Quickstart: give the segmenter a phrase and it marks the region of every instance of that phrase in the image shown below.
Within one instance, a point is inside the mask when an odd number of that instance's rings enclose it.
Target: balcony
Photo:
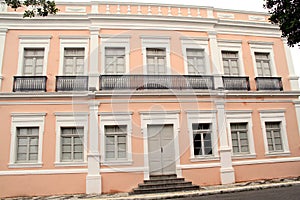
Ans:
[[[100,90],[126,89],[140,90],[147,89],[181,89],[179,90],[186,89],[214,89],[214,83],[213,76],[209,76],[187,75],[100,75]]]
[[[229,90],[248,90],[249,92],[250,88],[249,77],[230,76],[229,76],[224,76],[222,77],[224,89]]]
[[[56,91],[87,91],[88,89],[88,76],[56,76]]]
[[[255,78],[257,90],[277,90],[281,91],[283,90],[283,86],[282,82],[281,77],[257,77]]]
[[[36,92],[46,92],[46,85],[47,77],[45,76],[14,76],[13,91],[14,92]]]

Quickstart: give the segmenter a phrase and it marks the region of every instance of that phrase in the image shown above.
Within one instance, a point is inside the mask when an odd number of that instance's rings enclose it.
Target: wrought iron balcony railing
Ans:
[[[14,92],[22,92],[35,91],[39,91],[46,92],[46,85],[47,77],[45,76],[14,76],[13,91]]]
[[[238,76],[223,76],[222,79],[223,79],[223,83],[224,89],[229,90],[248,90],[249,92],[250,88],[249,77],[245,76],[246,77]]]
[[[87,91],[88,89],[88,76],[56,76],[56,91]]]
[[[142,90],[145,89],[214,89],[214,83],[213,76],[185,75],[100,75],[100,90],[126,89]]]
[[[282,91],[283,90],[283,86],[281,77],[257,77],[255,78],[257,90],[278,90]]]

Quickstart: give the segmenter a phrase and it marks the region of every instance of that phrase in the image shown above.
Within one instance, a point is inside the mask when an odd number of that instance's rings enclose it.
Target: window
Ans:
[[[39,128],[37,127],[18,127],[17,130],[17,151],[16,162],[21,163],[26,163],[37,162],[38,160],[39,139]]]
[[[192,123],[193,133],[194,156],[199,156],[212,155],[212,149],[211,130],[211,125],[207,123],[203,124],[199,123],[194,123],[193,125]]]
[[[222,59],[223,63],[224,75],[229,75],[229,76],[233,75],[236,76],[240,74],[239,72],[238,59],[238,52],[230,51],[222,51]]]
[[[127,129],[126,125],[119,125],[121,126],[113,125],[107,125],[109,126],[105,126],[105,156],[106,160],[113,160],[126,159],[127,151],[127,147],[126,149],[127,144],[126,140],[127,134]]]
[[[264,141],[265,153],[267,156],[278,155],[289,155],[290,153],[289,149],[287,133],[286,129],[285,112],[284,110],[260,110],[261,125],[262,127],[263,137]]]
[[[9,166],[11,168],[36,167],[42,167],[42,156],[43,144],[44,122],[46,113],[12,113],[11,115],[12,119],[11,134],[10,159]]]
[[[205,74],[205,58],[204,49],[195,49],[187,48],[186,50],[188,66],[188,74]]]
[[[248,134],[247,123],[231,123],[230,126],[231,131],[232,147],[233,154],[249,153]]]
[[[108,74],[124,74],[126,70],[124,69],[126,68],[125,63],[125,48],[113,47],[106,47],[105,50],[105,73]]]
[[[166,69],[166,50],[163,48],[147,48],[146,50],[147,56],[146,54],[147,60],[147,74],[166,74],[167,70]]]
[[[269,53],[261,53],[255,52],[255,56],[257,71],[258,76],[265,77],[271,76],[272,75],[271,70],[270,62]]]
[[[64,48],[64,75],[83,75],[84,73],[84,61],[85,49],[83,48]]]
[[[282,141],[281,137],[280,122],[267,122],[265,123],[267,138],[269,152],[283,151]]]
[[[25,48],[24,51],[24,60],[23,71],[23,75],[28,76],[42,75],[43,73],[44,55],[44,49],[42,48]]]
[[[82,127],[62,127],[61,130],[61,161],[64,162],[79,161],[83,161],[83,152],[84,128]]]

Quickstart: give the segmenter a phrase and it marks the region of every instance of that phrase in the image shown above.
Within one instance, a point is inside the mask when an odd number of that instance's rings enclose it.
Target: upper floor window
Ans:
[[[194,154],[195,156],[199,156],[212,155],[212,148],[211,129],[211,125],[207,123],[194,123],[192,124],[193,134],[193,138]]]
[[[232,51],[222,51],[222,59],[223,63],[224,75],[229,75],[229,76],[233,75],[237,75],[241,74],[239,73],[238,56],[238,52]]]
[[[84,73],[84,61],[85,49],[83,48],[64,48],[64,75],[83,75]]]
[[[43,73],[44,55],[44,48],[25,48],[24,51],[24,60],[23,71],[23,75],[27,76],[42,75]]]
[[[148,48],[146,49],[147,67],[147,74],[165,74],[167,73],[166,64],[166,50],[163,48]]]
[[[205,58],[204,49],[197,49],[187,48],[186,51],[188,67],[188,74],[204,74],[206,73],[205,66]]]
[[[105,70],[104,70],[106,74],[124,74],[126,70],[125,61],[125,47],[106,47],[105,50]]]
[[[257,75],[260,76],[264,77],[271,76],[272,74],[271,72],[270,57],[269,53],[261,53],[255,52],[255,56],[257,71]]]

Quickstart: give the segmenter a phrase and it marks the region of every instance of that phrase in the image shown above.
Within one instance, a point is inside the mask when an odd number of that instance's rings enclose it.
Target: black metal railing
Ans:
[[[151,89],[214,89],[214,83],[213,76],[185,75],[101,75],[99,80],[100,84],[100,90],[124,89],[132,89],[136,90]]]
[[[256,85],[257,90],[278,90],[282,91],[283,90],[283,86],[281,77],[255,77]]]
[[[45,76],[14,76],[13,91],[14,92],[22,92],[35,91],[39,91],[46,92],[46,85],[47,77]]]
[[[249,77],[245,76],[244,77],[238,76],[223,76],[222,79],[223,79],[223,83],[224,89],[229,90],[248,90],[249,92],[250,88]]]
[[[87,91],[88,89],[88,76],[56,76],[56,91]]]

